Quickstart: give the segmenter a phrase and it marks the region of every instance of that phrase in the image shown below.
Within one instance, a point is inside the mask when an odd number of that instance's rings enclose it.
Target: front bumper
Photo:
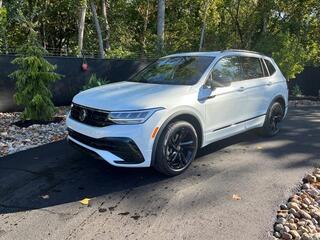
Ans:
[[[86,136],[75,131],[71,129],[68,129],[69,139],[74,142],[77,141],[77,142],[97,150],[107,151],[114,155],[118,157],[123,160],[115,160],[115,163],[126,164],[140,164],[145,161],[143,156],[141,152],[137,146],[132,139],[123,137],[103,138],[96,139],[91,137]]]
[[[143,124],[131,125],[112,125],[104,127],[96,127],[87,125],[73,119],[68,116],[66,123],[69,131],[68,141],[86,150],[90,153],[93,153],[106,161],[113,166],[122,167],[150,167],[151,164],[152,152],[154,142],[154,138],[151,137],[154,129],[161,126],[161,112],[157,112]]]

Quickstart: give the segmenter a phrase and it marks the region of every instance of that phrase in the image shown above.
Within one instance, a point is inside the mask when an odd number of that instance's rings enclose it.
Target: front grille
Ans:
[[[99,127],[103,127],[108,126],[113,124],[113,122],[109,121],[108,118],[108,112],[96,110],[75,104],[74,103],[71,109],[70,117],[75,120],[82,123],[93,126]],[[86,112],[84,114],[83,110],[84,111]]]
[[[138,164],[144,162],[144,158],[141,152],[138,147],[132,139],[123,137],[116,137],[100,138],[98,139],[86,136],[73,130],[69,128],[68,129],[69,136],[78,141],[86,145],[97,149],[104,150],[108,151],[124,160],[124,162],[120,161],[115,163],[128,164]]]

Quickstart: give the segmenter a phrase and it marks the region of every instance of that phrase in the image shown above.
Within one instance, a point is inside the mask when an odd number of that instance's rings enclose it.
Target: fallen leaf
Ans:
[[[92,199],[86,198],[83,199],[79,202],[84,205],[88,205],[87,206],[90,204],[90,200]]]
[[[41,198],[44,199],[49,199],[51,197],[48,195],[42,195]]]
[[[235,194],[233,194],[232,198],[235,200],[241,200],[241,197],[239,195]]]

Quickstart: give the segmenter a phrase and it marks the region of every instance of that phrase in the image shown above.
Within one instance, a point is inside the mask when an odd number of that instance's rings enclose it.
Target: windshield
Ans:
[[[214,59],[214,57],[186,56],[178,56],[176,57],[172,57],[162,58],[150,65],[140,72],[133,77],[130,81],[136,82],[147,83],[161,84],[184,85],[193,85],[198,82],[198,81]]]

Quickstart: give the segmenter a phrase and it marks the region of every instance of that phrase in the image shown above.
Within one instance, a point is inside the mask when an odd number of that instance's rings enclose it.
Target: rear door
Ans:
[[[247,97],[247,103],[243,111],[246,116],[246,120],[250,121],[249,120],[260,117],[266,113],[266,109],[268,108],[271,91],[271,87],[272,83],[269,78],[268,73],[264,65],[263,66],[264,62],[258,57],[239,56],[241,62],[243,73],[243,81],[242,81]]]

